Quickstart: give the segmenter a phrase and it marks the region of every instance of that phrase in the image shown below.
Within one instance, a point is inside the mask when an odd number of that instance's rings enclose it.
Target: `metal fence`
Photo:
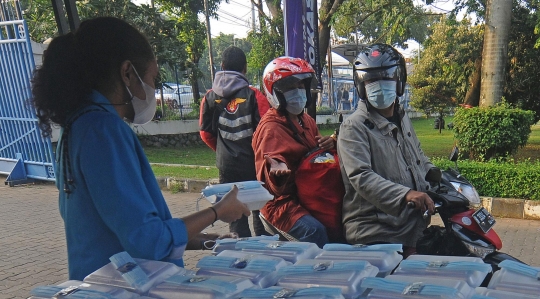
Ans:
[[[35,65],[25,20],[5,20],[12,18],[20,18],[20,8],[17,1],[8,1],[2,0],[0,4],[0,60],[0,174],[8,174],[6,184],[13,185],[27,182],[32,179],[55,181],[54,156],[50,139],[42,137],[38,127],[35,109],[30,105],[31,91],[30,82]]]

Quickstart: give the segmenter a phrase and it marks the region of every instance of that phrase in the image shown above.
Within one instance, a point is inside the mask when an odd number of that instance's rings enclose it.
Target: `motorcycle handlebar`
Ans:
[[[407,205],[407,207],[411,208],[415,208],[416,206],[414,202],[408,202]],[[441,207],[442,205],[442,204],[438,202],[434,202],[434,207],[437,208]]]
[[[413,202],[407,202],[407,207],[409,208],[413,208],[413,210],[416,206],[417,205]],[[442,204],[437,202],[434,202],[434,205],[435,209],[436,209],[442,206]],[[426,210],[423,215],[423,218],[426,219],[429,215],[429,211],[427,210]]]

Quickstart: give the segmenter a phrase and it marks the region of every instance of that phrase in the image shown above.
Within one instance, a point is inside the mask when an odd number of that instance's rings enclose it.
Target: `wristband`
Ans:
[[[212,223],[212,224],[216,222],[218,219],[218,215],[216,210],[214,209],[216,208],[210,207],[208,208],[210,209],[214,212],[215,218],[213,222]]]

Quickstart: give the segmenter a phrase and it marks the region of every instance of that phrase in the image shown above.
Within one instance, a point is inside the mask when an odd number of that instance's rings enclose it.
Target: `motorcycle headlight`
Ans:
[[[458,182],[451,182],[452,186],[460,193],[464,195],[469,201],[472,204],[479,205],[481,202],[480,198],[476,190],[473,186],[466,184],[465,184]]]
[[[470,252],[476,256],[477,256],[483,259],[489,254],[494,252],[496,248],[492,245],[487,245],[487,247],[480,246],[476,244],[467,242],[468,241],[461,240],[462,242],[469,251]]]

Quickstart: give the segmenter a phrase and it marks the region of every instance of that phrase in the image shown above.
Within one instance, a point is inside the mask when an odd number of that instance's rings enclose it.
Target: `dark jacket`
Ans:
[[[433,165],[424,154],[409,118],[400,109],[401,129],[395,124],[389,121],[373,109],[368,113],[365,103],[360,103],[358,109],[342,123],[338,140],[338,150],[346,194],[343,201],[343,221],[347,242],[354,244],[364,244],[376,242],[397,243],[407,246],[415,247],[416,240],[421,236],[429,221],[423,219],[419,211],[406,207],[404,197],[409,190],[426,191],[429,185],[425,178],[426,173]]]
[[[256,179],[254,161],[254,155],[251,146],[252,135],[260,120],[261,116],[268,109],[269,104],[264,95],[257,90],[249,86],[247,78],[243,74],[233,71],[222,71],[217,73],[211,90],[206,94],[201,103],[200,114],[200,134],[203,141],[210,147],[216,151],[216,164],[219,170],[221,183],[232,182]]]

